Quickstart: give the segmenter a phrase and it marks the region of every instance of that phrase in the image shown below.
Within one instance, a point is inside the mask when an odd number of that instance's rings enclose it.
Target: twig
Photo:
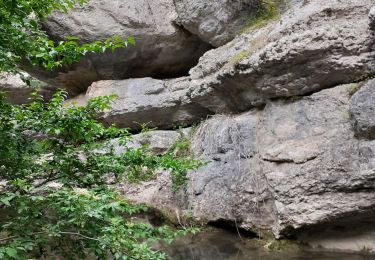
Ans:
[[[0,243],[8,240],[16,239],[18,236],[11,236],[9,237],[8,237],[0,239]],[[39,231],[41,232],[36,232],[31,234],[32,236],[45,233],[47,232],[43,231]]]
[[[73,235],[77,236],[90,240],[99,241],[99,239],[92,238],[81,234],[80,233],[68,232],[59,232],[59,234]]]
[[[178,210],[176,208],[175,212],[177,217],[178,223],[179,223],[181,227],[186,228],[182,223],[180,218]]]
[[[58,234],[67,235],[71,235],[80,237],[86,239],[90,240],[99,241],[98,239],[93,238],[83,235],[79,233],[71,232],[58,232]],[[18,238],[18,236],[12,236],[8,237],[0,239],[0,243],[5,241],[12,240]],[[32,236],[40,234],[44,234],[48,232],[44,231],[41,231],[39,232],[35,232],[30,235]]]
[[[241,241],[242,240],[243,242],[243,239],[239,230],[236,218],[234,218],[234,219],[236,230]]]

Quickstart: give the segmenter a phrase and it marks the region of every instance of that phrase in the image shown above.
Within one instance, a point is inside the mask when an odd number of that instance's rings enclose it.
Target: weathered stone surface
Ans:
[[[223,220],[235,222],[242,227],[245,222],[249,229],[256,227],[261,228],[268,228],[274,221],[274,216],[272,208],[272,198],[267,188],[267,184],[262,174],[257,153],[257,130],[260,118],[259,112],[255,111],[234,117],[220,116],[207,121],[198,130],[192,142],[192,149],[197,157],[210,163],[190,175],[188,194],[189,205],[196,218],[208,221],[219,221]]]
[[[118,139],[111,140],[111,144],[114,145],[115,151],[117,154],[121,154],[123,152],[128,148],[140,148],[147,145],[147,150],[157,155],[165,154],[182,136],[184,133],[182,132],[180,133],[176,131],[168,130],[170,131],[164,130],[155,130],[157,131],[152,131],[135,135],[133,135],[131,139],[126,142],[126,149],[124,146],[120,145]]]
[[[353,96],[350,103],[350,111],[352,118],[353,126],[357,135],[357,136],[366,138],[375,139],[375,79],[371,80],[357,92]]]
[[[255,16],[260,0],[216,0],[208,2],[204,0],[176,0],[174,1],[178,15],[178,23],[188,30],[192,33],[199,36],[200,38],[214,46],[221,46],[233,39],[251,18]]]
[[[184,87],[189,83],[184,78],[173,80],[158,80],[150,78],[143,78],[141,79],[131,79],[119,81],[100,81],[93,84],[88,90],[86,94],[70,100],[66,103],[70,104],[75,103],[79,105],[84,105],[89,98],[106,95],[117,94],[118,98],[112,104],[110,111],[106,112],[101,116],[101,120],[109,124],[115,124],[121,127],[128,127],[134,130],[139,130],[142,124],[147,124],[148,127],[157,127],[165,129],[183,125],[188,125],[199,121],[212,112],[198,103],[194,103],[189,97],[188,92],[188,88]]]
[[[348,86],[345,85],[317,93],[313,95],[294,102],[277,101],[267,105],[264,111],[264,122],[259,131],[259,150],[262,161],[262,172],[267,180],[268,186],[274,200],[274,210],[277,216],[277,220],[273,227],[274,234],[289,234],[305,226],[327,222],[331,223],[336,218],[360,212],[370,211],[373,207],[375,170],[374,159],[370,154],[366,156],[360,151],[366,147],[371,151],[375,149],[373,143],[359,141],[353,137],[348,110],[349,104]]]
[[[188,213],[205,222],[225,220],[237,223],[240,227],[252,230],[259,228],[271,229],[277,238],[284,235],[304,234],[306,228],[324,224],[335,225],[335,220],[360,215],[368,216],[373,210],[375,198],[375,141],[358,140],[354,138],[349,115],[349,85],[343,85],[338,87],[322,91],[312,95],[293,100],[269,101],[263,110],[254,110],[238,116],[216,116],[199,127],[192,141],[192,149],[196,156],[207,161],[207,165],[189,174],[189,184],[186,192],[172,194],[168,173],[161,173],[158,179],[140,186],[127,187],[124,191],[132,200],[144,202],[162,210],[173,216],[181,216]],[[367,242],[361,246],[368,246]]]
[[[133,36],[136,40],[136,46],[130,46],[125,49],[119,49],[113,53],[109,51],[100,55],[89,55],[80,63],[60,69],[52,73],[34,70],[36,68],[28,68],[31,72],[54,85],[67,87],[73,95],[83,92],[92,82],[100,80],[119,79],[153,76],[160,78],[185,74],[188,69],[195,65],[201,55],[211,47],[195,36],[175,25],[177,14],[172,0],[161,0],[153,1],[139,0],[135,1],[99,0],[92,0],[83,6],[76,8],[68,14],[55,13],[52,18],[48,19],[44,25],[45,29],[52,38],[59,40],[67,36],[77,36],[81,42],[89,42],[106,39],[113,36]]]
[[[359,213],[339,219],[335,220],[334,223],[327,223],[309,228],[297,236],[299,240],[309,245],[315,249],[320,251],[325,249],[338,251],[355,252],[365,252],[370,253],[375,251],[375,229],[374,212],[366,212],[363,214]]]
[[[315,246],[322,245],[332,249],[359,250],[364,247],[375,250],[372,228],[375,224],[369,217],[374,216],[375,196],[375,155],[374,80],[369,82],[350,98],[351,86],[341,84],[357,81],[375,72],[375,43],[372,13],[373,0],[302,1],[289,1],[291,7],[280,19],[260,29],[244,33],[225,45],[206,53],[186,77],[166,80],[147,78],[99,81],[91,85],[86,94],[69,101],[84,105],[90,97],[112,94],[120,96],[109,110],[100,117],[106,123],[140,130],[140,124],[150,122],[149,127],[170,128],[176,125],[195,123],[211,114],[248,112],[237,115],[217,115],[202,124],[192,138],[192,152],[208,164],[189,174],[189,183],[185,190],[173,194],[169,172],[158,172],[157,179],[139,185],[125,184],[121,187],[129,199],[149,205],[160,210],[177,222],[182,222],[187,215],[204,222],[228,221],[248,230],[269,229],[277,237],[295,235]],[[108,31],[129,34],[131,28],[153,28],[146,38],[147,42],[132,49],[129,62],[139,58],[139,51],[147,53],[125,73],[122,61],[112,68],[112,61],[122,57],[122,52],[107,56],[92,56],[67,74],[61,74],[59,80],[71,80],[78,75],[84,84],[100,78],[115,78],[113,72],[120,68],[119,77],[135,77],[152,74],[135,72],[134,67],[150,66],[151,72],[155,62],[162,67],[178,57],[173,48],[179,44],[180,30],[170,26],[178,17],[172,6],[162,5],[157,1],[150,4],[150,10],[163,9],[162,15],[168,17],[161,21],[148,22],[152,15],[147,15],[145,23],[134,23],[135,19],[115,19],[118,29],[98,31],[104,37]],[[175,0],[181,22],[187,29],[214,45],[231,35],[221,29],[224,14],[215,1],[205,9],[202,1]],[[178,133],[171,131],[160,131],[147,136],[137,136],[129,145],[135,148],[147,143],[156,154],[162,154],[179,138]],[[112,12],[120,17],[125,14],[105,4],[83,8],[83,17],[74,13],[77,24],[87,22],[92,28],[101,27],[90,21],[92,12],[100,14]],[[333,241],[331,231],[338,225],[350,228],[351,223],[358,224],[355,234],[344,232]],[[228,19],[237,27],[235,13],[242,14],[241,9],[228,9]],[[215,34],[209,35],[203,19],[203,10],[207,14]],[[148,52],[155,54],[155,46],[159,46],[161,51],[149,64]],[[90,36],[96,34],[88,31],[75,33]],[[354,237],[359,238],[356,244],[346,242]],[[127,4],[143,6],[147,2],[141,2]],[[130,21],[125,30],[121,21]],[[61,20],[62,36],[66,21]],[[196,38],[184,34],[187,38],[199,42]],[[191,7],[182,11],[184,3]],[[217,16],[212,15],[215,9],[220,11]],[[124,149],[117,144],[117,153]],[[190,48],[184,55],[188,56],[192,53]],[[186,16],[189,11],[196,19]],[[183,57],[181,62],[185,67],[186,63]],[[175,39],[170,42],[162,39]]]
[[[192,96],[217,95],[221,94],[226,96],[225,102],[215,109],[219,111],[243,111],[254,105],[262,103],[269,98],[303,95],[343,83],[348,83],[362,77],[375,70],[374,55],[374,38],[368,26],[368,13],[372,4],[370,0],[346,1],[313,1],[297,4],[290,10],[283,15],[281,19],[259,30],[243,34],[224,46],[206,53],[200,60],[199,64],[190,71],[195,87]]]
[[[353,82],[375,71],[375,39],[368,27],[368,13],[371,6],[371,0],[347,1],[311,1],[304,3],[296,3],[292,9],[284,13],[280,21],[272,23],[264,28],[241,35],[228,44],[206,53],[200,60],[197,66],[192,69],[189,77],[163,81],[144,79],[114,82],[116,81],[95,83],[93,89],[104,89],[110,87],[111,91],[95,91],[101,93],[115,91],[109,85],[117,85],[124,89],[141,89],[142,94],[131,90],[126,94],[119,92],[125,102],[116,102],[114,109],[105,115],[105,122],[115,122],[122,126],[137,127],[132,121],[153,122],[153,126],[168,128],[174,124],[196,122],[212,113],[238,113],[266,103],[268,99],[304,95],[347,82]],[[148,83],[140,88],[138,81]]]
[[[2,73],[0,76],[0,91],[6,92],[7,98],[8,101],[13,104],[23,104],[28,103],[32,93],[39,89],[32,86],[27,85],[21,78],[19,74]],[[49,87],[45,86],[45,87],[39,90],[41,95],[43,95],[47,100],[52,94],[53,90]]]
[[[236,112],[245,111],[269,98],[302,95],[344,83],[349,83],[375,71],[375,48],[373,33],[369,28],[369,11],[373,4],[371,0],[315,1],[290,3],[291,9],[283,13],[279,21],[272,22],[264,28],[244,33],[222,47],[210,51],[200,58],[198,65],[191,70],[188,87],[191,98],[204,105],[214,96],[225,97],[218,103],[210,104],[210,110],[218,112]],[[80,63],[52,74],[33,71],[44,79],[44,75],[57,86],[66,85],[74,95],[84,91],[91,82],[101,79],[117,79],[153,76],[160,78],[164,76],[174,76],[192,66],[197,59],[208,47],[195,38],[173,25],[178,15],[171,0],[147,1],[130,1],[125,4],[115,1],[94,0],[84,7],[78,8],[69,16],[57,14],[47,22],[46,28],[53,37],[72,35],[80,37],[85,42],[114,35],[134,35],[138,40],[138,44],[134,47],[102,55],[91,55]],[[206,8],[208,12],[217,6],[216,2]],[[200,10],[192,8],[193,15]],[[177,7],[185,2],[176,2]],[[151,10],[146,15],[143,10]],[[98,16],[102,22],[97,24]],[[123,8],[129,11],[122,12]]]

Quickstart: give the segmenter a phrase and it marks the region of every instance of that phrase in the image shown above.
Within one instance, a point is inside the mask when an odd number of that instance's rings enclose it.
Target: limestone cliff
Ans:
[[[179,134],[171,130],[176,126],[200,125],[187,135],[191,143],[190,152],[208,164],[190,173],[188,186],[176,193],[172,191],[168,172],[160,172],[155,180],[141,185],[124,184],[120,186],[128,197],[137,202],[143,202],[171,216],[180,217],[187,215],[205,223],[227,221],[249,230],[270,230],[275,237],[296,237],[312,245],[336,249],[360,251],[364,248],[375,250],[375,79],[375,4],[373,0],[294,0],[278,1],[244,0],[223,0],[205,1],[173,0],[138,1],[92,0],[87,6],[77,8],[70,14],[55,14],[45,22],[44,27],[53,39],[60,39],[66,35],[76,36],[85,42],[117,35],[136,36],[137,46],[115,52],[88,56],[80,63],[52,72],[44,72],[34,68],[25,68],[28,72],[56,87],[66,87],[73,97],[67,103],[85,104],[88,98],[115,93],[118,97],[111,109],[101,116],[103,122],[138,130],[143,122],[160,129],[150,133],[148,137],[136,136],[134,145],[149,144],[154,153],[162,153],[179,138]],[[7,83],[6,88],[15,93],[20,90],[18,82],[13,88]]]

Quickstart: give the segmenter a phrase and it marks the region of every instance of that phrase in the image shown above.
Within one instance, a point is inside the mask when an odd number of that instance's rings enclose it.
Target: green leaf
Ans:
[[[69,41],[75,41],[79,40],[79,38],[75,36],[68,36],[65,38]]]
[[[135,45],[135,38],[133,37],[128,37],[128,39],[127,39],[130,44]]]
[[[10,197],[4,197],[0,199],[0,200],[3,204],[7,206],[11,206],[10,202],[13,198],[13,196],[8,196]]]
[[[17,250],[13,248],[9,247],[5,249],[5,253],[10,257],[13,258],[17,258]]]

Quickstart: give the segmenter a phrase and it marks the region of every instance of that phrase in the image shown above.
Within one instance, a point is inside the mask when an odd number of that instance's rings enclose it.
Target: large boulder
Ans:
[[[178,219],[183,219],[182,215],[189,215],[205,222],[227,221],[249,230],[269,229],[277,236],[302,235],[315,229],[325,230],[327,226],[333,229],[337,223],[347,223],[352,219],[375,226],[373,221],[368,222],[368,218],[373,212],[375,197],[375,140],[357,140],[352,130],[349,113],[350,85],[343,85],[301,98],[268,102],[264,110],[254,110],[238,116],[216,116],[200,125],[192,140],[192,150],[196,156],[208,164],[189,174],[189,183],[186,190],[176,194],[171,191],[168,173],[161,173],[158,179],[139,186],[130,185],[124,187],[124,193],[132,200],[145,203],[157,208]],[[353,242],[351,249],[359,251],[365,246],[375,245],[374,240],[362,244]]]
[[[201,58],[199,64],[190,71],[194,89],[191,96],[201,97],[203,102],[207,101],[203,96],[223,95],[227,98],[218,107],[212,106],[211,109],[221,112],[245,111],[253,106],[264,104],[266,99],[304,95],[344,83],[349,83],[363,78],[375,71],[375,39],[372,32],[369,28],[368,12],[373,4],[371,0],[361,0],[357,1],[347,0],[342,1],[335,0],[331,1],[299,1],[277,21],[257,30],[251,30],[238,36],[234,40],[223,46],[208,52]]]
[[[124,49],[119,49],[113,53],[109,51],[103,54],[88,55],[79,63],[59,69],[53,72],[48,72],[32,68],[28,68],[33,74],[59,87],[66,87],[74,95],[84,91],[93,81],[113,79],[123,79],[133,77],[143,77],[152,76],[160,78],[166,78],[186,74],[189,69],[197,63],[199,57],[211,47],[196,36],[175,25],[177,14],[172,0],[161,0],[153,1],[141,0],[133,1],[101,0],[92,0],[83,6],[75,8],[67,14],[63,13],[56,13],[44,23],[44,27],[48,34],[55,40],[60,40],[68,36],[75,36],[79,38],[81,43],[86,43],[109,38],[113,36],[134,36],[137,44]]]
[[[85,95],[81,95],[67,101],[67,104],[85,105],[88,99],[100,96],[115,94],[118,96],[111,105],[111,109],[102,114],[100,118],[105,124],[115,124],[120,127],[126,127],[132,130],[140,130],[145,123],[148,127],[157,127],[163,129],[168,129],[183,125],[190,125],[207,117],[211,113],[209,109],[199,104],[192,101],[189,96],[188,88],[186,87],[189,82],[183,78],[174,80],[158,80],[150,78],[142,78],[140,79],[132,79],[117,81],[102,81],[96,82],[89,87]]]
[[[174,0],[178,16],[178,23],[188,30],[192,33],[199,36],[200,38],[214,46],[221,46],[232,40],[248,22],[257,15],[257,12],[261,2],[260,0],[216,0],[208,2],[204,0]]]
[[[354,94],[351,100],[350,106],[350,110],[352,118],[353,126],[357,135],[357,136],[366,138],[375,139],[375,79],[371,80]]]

